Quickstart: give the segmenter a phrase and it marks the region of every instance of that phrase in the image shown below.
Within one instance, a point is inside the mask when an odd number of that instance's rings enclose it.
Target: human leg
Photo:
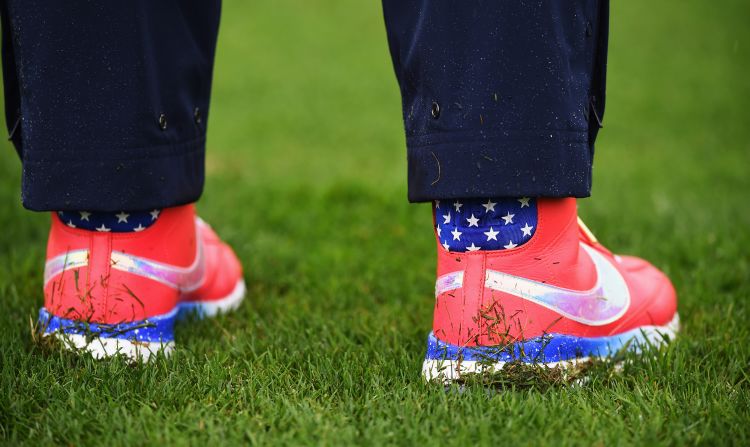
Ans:
[[[23,163],[22,198],[25,207],[38,211],[53,211],[45,278],[45,306],[39,315],[45,333],[68,334],[78,348],[84,342],[94,355],[108,355],[118,351],[137,358],[172,348],[172,326],[179,310],[190,308],[208,314],[235,306],[242,295],[241,266],[229,247],[221,243],[209,227],[197,219],[192,204],[203,189],[205,138],[220,2],[164,2],[76,2],[56,5],[49,2],[8,0],[3,3],[3,60],[8,130]]]
[[[665,276],[644,261],[611,255],[578,220],[574,198],[589,196],[594,142],[603,116],[609,3],[605,0],[583,0],[572,2],[483,2],[463,3],[383,0],[392,58],[402,97],[409,165],[409,200],[434,202],[438,259],[435,316],[424,372],[426,378],[459,378],[462,372],[476,372],[480,357],[496,368],[511,360],[551,364],[610,354],[634,339],[641,342],[664,340],[658,334],[673,334],[677,324],[675,291]]]

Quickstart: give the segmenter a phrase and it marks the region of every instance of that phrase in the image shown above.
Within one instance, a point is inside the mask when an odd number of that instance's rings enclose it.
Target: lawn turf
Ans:
[[[581,215],[601,240],[615,251],[645,256],[669,274],[678,290],[683,329],[679,339],[655,359],[634,362],[623,375],[598,374],[580,387],[516,388],[491,393],[479,385],[446,394],[442,387],[424,384],[419,373],[432,316],[435,253],[429,205],[406,203],[404,142],[397,85],[391,70],[379,2],[278,0],[270,3],[226,0],[221,28],[208,138],[207,187],[198,210],[236,250],[246,268],[249,296],[237,313],[179,327],[175,355],[146,366],[129,366],[120,360],[92,361],[32,341],[31,324],[42,301],[41,285],[48,215],[24,212],[19,201],[20,165],[7,142],[0,158],[0,301],[0,443],[34,445],[320,444],[559,445],[750,444],[750,326],[747,313],[750,294],[750,119],[745,104],[750,97],[750,8],[744,0],[663,2],[613,2],[605,127],[598,140],[593,198],[580,201]]]

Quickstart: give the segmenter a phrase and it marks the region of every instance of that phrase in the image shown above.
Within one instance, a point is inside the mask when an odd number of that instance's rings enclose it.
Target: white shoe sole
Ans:
[[[100,359],[117,356],[122,356],[134,362],[147,362],[160,353],[167,356],[172,352],[175,346],[174,341],[164,342],[141,342],[124,339],[99,337],[90,337],[78,334],[69,334],[61,332],[54,332],[43,335],[53,337],[60,341],[66,348],[73,351],[89,353],[94,359]]]

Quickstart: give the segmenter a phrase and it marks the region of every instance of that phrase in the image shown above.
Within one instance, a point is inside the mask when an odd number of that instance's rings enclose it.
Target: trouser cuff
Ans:
[[[503,135],[488,136],[484,134],[474,138],[464,135],[451,138],[428,136],[414,137],[408,140],[408,196],[411,203],[442,199],[478,197],[586,197],[590,195],[593,150],[587,132],[542,132],[499,132]]]

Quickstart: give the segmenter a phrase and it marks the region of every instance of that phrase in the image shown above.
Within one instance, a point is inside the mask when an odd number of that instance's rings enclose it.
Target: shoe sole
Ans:
[[[199,318],[212,317],[235,310],[239,307],[244,298],[246,291],[246,286],[244,280],[240,279],[235,286],[232,292],[225,297],[220,299],[208,301],[203,301],[181,302],[178,306],[178,320],[192,314]]]
[[[576,337],[559,334],[550,334],[538,338],[501,347],[463,347],[440,341],[431,332],[428,338],[428,348],[421,372],[425,380],[448,383],[460,380],[467,375],[499,372],[506,364],[519,361],[527,364],[547,367],[574,368],[592,359],[606,359],[612,357],[624,348],[639,353],[646,347],[658,347],[667,343],[675,337],[679,329],[679,317],[676,313],[672,320],[664,326],[643,326],[618,335],[603,337]]]
[[[44,307],[40,309],[38,322],[42,335],[56,338],[68,349],[81,352],[87,352],[97,359],[116,356],[122,356],[132,361],[147,362],[158,354],[168,356],[174,349],[174,324],[191,312],[200,318],[211,317],[237,309],[244,298],[246,289],[244,280],[240,279],[230,294],[219,300],[186,302],[180,303],[175,309],[168,313],[151,317],[145,320],[116,324],[100,324],[83,322],[56,316],[48,312]]]

